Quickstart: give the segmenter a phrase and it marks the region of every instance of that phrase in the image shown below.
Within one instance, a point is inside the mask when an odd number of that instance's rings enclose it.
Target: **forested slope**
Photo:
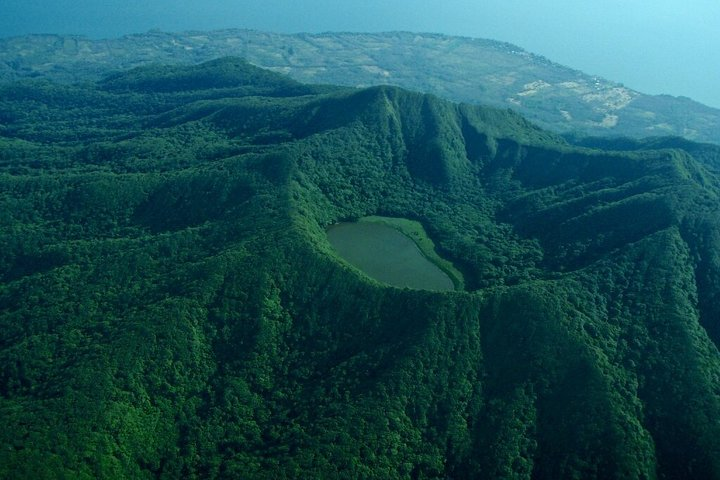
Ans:
[[[596,148],[572,146],[507,111],[460,105],[390,87],[357,90],[302,85],[251,67],[234,58],[197,66],[132,70],[92,85],[67,86],[27,81],[0,87],[0,379],[0,478],[720,478],[720,326],[720,229],[716,167],[696,144]],[[327,224],[374,214],[420,220],[444,256],[464,271],[466,291],[441,293],[391,288],[373,281],[337,257],[324,236]]]

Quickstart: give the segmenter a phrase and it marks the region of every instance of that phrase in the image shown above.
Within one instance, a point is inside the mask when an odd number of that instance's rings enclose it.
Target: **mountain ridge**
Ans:
[[[241,56],[256,65],[285,73],[305,83],[325,83],[359,86],[391,84],[436,95],[454,101],[487,104],[515,109],[533,121],[556,132],[639,137],[676,135],[699,141],[720,143],[720,110],[705,106],[683,97],[645,95],[618,84],[562,66],[510,44],[495,41],[443,35],[400,32],[371,34],[328,33],[322,34],[276,34],[247,30],[221,30],[210,32],[163,33],[159,31],[126,36],[118,39],[98,40],[69,36],[38,36],[0,39],[0,78],[6,81],[28,76],[40,76],[67,81],[97,80],[105,72],[150,63],[197,63],[228,55]]]

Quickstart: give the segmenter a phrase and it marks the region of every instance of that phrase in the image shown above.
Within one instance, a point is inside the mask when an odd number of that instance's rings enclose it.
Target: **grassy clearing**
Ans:
[[[464,290],[464,279],[462,273],[449,261],[439,256],[435,250],[435,245],[431,238],[426,233],[422,224],[416,221],[403,218],[376,216],[367,216],[359,219],[358,222],[365,222],[380,223],[396,229],[414,241],[424,256],[449,276],[453,283],[456,290]]]

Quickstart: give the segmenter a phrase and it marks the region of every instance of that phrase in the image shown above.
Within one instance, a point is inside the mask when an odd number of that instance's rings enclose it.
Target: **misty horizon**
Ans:
[[[200,3],[186,0],[179,2],[148,2],[112,0],[101,5],[89,1],[45,3],[37,0],[26,1],[6,0],[5,14],[0,20],[0,38],[34,34],[82,35],[93,39],[109,39],[154,31],[170,32],[245,29],[278,33],[323,33],[338,32],[371,33],[401,31],[488,39],[512,44],[562,65],[624,85],[639,92],[687,97],[715,108],[720,108],[720,90],[716,87],[720,74],[720,56],[710,54],[720,48],[720,36],[712,20],[720,18],[720,4],[702,0],[690,4],[668,0],[650,5],[626,5],[618,0],[600,5],[578,5],[566,0],[541,5],[525,0],[510,5],[494,1],[481,6],[465,1],[443,2],[434,1],[410,2],[406,0],[388,5],[377,0],[358,5],[347,1],[314,0],[302,2],[279,2],[273,5],[252,1]]]

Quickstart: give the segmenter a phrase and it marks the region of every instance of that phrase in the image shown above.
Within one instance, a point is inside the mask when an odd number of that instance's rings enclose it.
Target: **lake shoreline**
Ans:
[[[344,222],[331,225],[326,230],[327,237],[336,253],[343,259],[377,281],[393,286],[436,291],[461,291],[464,283],[460,273],[451,263],[438,255],[435,251],[433,242],[427,235],[419,222],[402,218],[372,216],[362,218],[355,222]]]
[[[464,290],[464,276],[450,261],[442,257],[437,253],[435,245],[433,241],[426,232],[422,224],[418,221],[400,217],[389,217],[372,215],[360,218],[357,222],[367,222],[378,223],[386,225],[399,231],[410,239],[416,244],[422,255],[448,275],[454,284],[455,290],[460,291]]]

